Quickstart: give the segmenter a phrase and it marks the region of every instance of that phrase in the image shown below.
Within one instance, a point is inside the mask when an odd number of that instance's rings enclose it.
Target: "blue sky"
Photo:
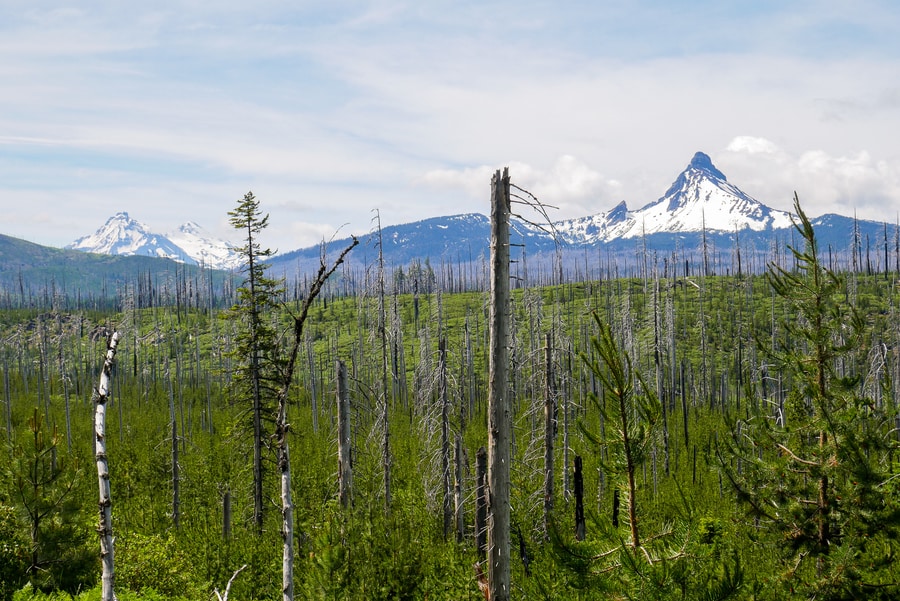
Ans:
[[[706,152],[733,183],[769,206],[789,210],[794,189],[810,215],[833,212],[894,222],[900,211],[900,10],[894,0],[779,2],[625,1],[566,2],[506,1],[247,2],[197,0],[59,2],[4,0],[0,5],[0,233],[59,247],[97,228],[120,209],[160,232],[194,220],[218,236],[233,238],[226,213],[251,189],[271,216],[267,245],[284,251],[317,243],[335,233],[367,232],[377,208],[385,225],[462,212],[488,213],[490,174],[508,164],[514,181],[557,208],[551,216],[561,219],[607,211],[623,199],[634,209],[659,198],[697,150]]]

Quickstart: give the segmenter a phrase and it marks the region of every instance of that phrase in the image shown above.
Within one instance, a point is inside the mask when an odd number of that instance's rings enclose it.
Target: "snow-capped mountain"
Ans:
[[[731,233],[747,229],[757,232],[791,227],[790,213],[769,208],[728,182],[726,176],[714,166],[709,156],[697,151],[686,169],[681,173],[662,197],[636,211],[629,211],[623,201],[609,212],[556,223],[556,229],[569,244],[586,244],[631,238],[658,233],[715,232]]]
[[[195,222],[190,221],[182,225],[174,232],[168,234],[167,238],[183,250],[184,255],[189,257],[198,264],[219,269],[238,269],[242,263],[242,257],[235,251],[234,246],[227,242],[214,237]]]
[[[127,212],[119,212],[108,219],[105,224],[94,233],[80,238],[76,240],[66,248],[102,254],[117,255],[137,255],[167,258],[184,261],[185,252],[165,236],[151,232],[148,226],[130,217]]]
[[[102,254],[117,255],[134,255],[166,258],[193,265],[202,265],[219,269],[231,269],[240,265],[240,257],[228,243],[212,237],[194,222],[189,222],[181,226],[175,233],[166,235],[153,233],[148,226],[130,217],[127,212],[119,212],[108,219],[106,223],[93,234],[81,237],[65,248]]]

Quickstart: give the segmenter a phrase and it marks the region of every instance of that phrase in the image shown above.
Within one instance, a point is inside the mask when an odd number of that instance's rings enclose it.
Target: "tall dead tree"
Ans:
[[[449,411],[450,407],[448,395],[446,349],[446,340],[442,337],[439,342],[439,390],[441,406],[441,453],[442,487],[443,533],[445,541],[448,537],[452,526],[453,516],[451,496],[450,436]]]
[[[168,386],[169,409],[170,415],[171,450],[172,472],[172,516],[173,524],[177,530],[180,526],[180,486],[179,441],[172,378],[169,368],[169,358],[166,356],[165,369],[165,376]]]
[[[108,459],[106,449],[106,406],[109,396],[111,373],[114,362],[119,335],[117,331],[107,340],[107,350],[98,385],[94,392],[95,416],[94,424],[95,434],[95,455],[98,475],[99,495],[99,518],[98,531],[100,538],[100,549],[102,570],[101,581],[101,601],[113,601],[117,598],[114,593],[114,544],[112,526],[111,497]]]
[[[380,218],[380,213],[376,211],[378,243],[378,294],[379,298],[378,331],[381,349],[381,380],[382,384],[381,399],[382,439],[382,456],[385,511],[389,513],[391,505],[391,466],[389,412],[389,394],[387,368],[387,352],[388,346],[385,301],[385,275],[382,232]]]
[[[347,380],[347,369],[343,361],[338,360],[336,365],[337,383],[338,427],[338,454],[339,476],[339,497],[341,505],[345,508],[349,507],[352,501],[352,465],[351,440],[350,404]]]
[[[303,342],[303,328],[311,306],[327,280],[343,262],[347,254],[359,243],[354,236],[350,245],[345,248],[329,268],[326,262],[325,247],[323,246],[319,269],[301,306],[299,314],[293,316],[293,341],[287,359],[278,391],[275,431],[275,441],[277,453],[277,463],[280,475],[282,510],[282,537],[283,541],[282,594],[283,601],[294,601],[293,581],[294,551],[293,511],[294,509],[291,492],[291,476],[289,447],[287,437],[290,427],[287,417],[288,397],[300,348]]]
[[[491,601],[507,601],[510,597],[510,464],[511,404],[508,394],[509,316],[510,285],[509,281],[510,237],[509,231],[510,201],[510,181],[507,167],[502,173],[498,170],[492,178],[491,211],[490,268],[491,272],[488,416],[488,574]]]
[[[476,502],[475,525],[476,544],[479,560],[482,561],[486,558],[487,546],[487,498],[488,494],[487,487],[487,453],[484,447],[480,447],[477,451],[476,456]]]
[[[545,400],[544,414],[545,418],[545,445],[544,468],[544,529],[545,535],[549,534],[550,523],[554,505],[554,447],[558,423],[557,413],[555,377],[553,367],[552,334],[546,333]]]
[[[455,486],[454,490],[455,512],[456,530],[457,542],[462,542],[464,538],[465,534],[464,500],[465,496],[463,471],[464,457],[464,453],[461,436],[457,434],[455,440]]]

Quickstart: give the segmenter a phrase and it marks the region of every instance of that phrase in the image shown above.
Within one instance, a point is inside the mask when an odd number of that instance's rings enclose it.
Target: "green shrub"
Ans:
[[[131,533],[118,537],[116,547],[116,587],[136,592],[149,599],[203,599],[208,595],[206,586],[195,577],[190,559],[185,552],[178,547],[172,535],[146,535]]]
[[[25,574],[28,563],[27,558],[28,548],[27,541],[24,536],[24,529],[17,519],[14,508],[0,504],[0,601],[8,601],[12,599],[13,593],[25,582]]]

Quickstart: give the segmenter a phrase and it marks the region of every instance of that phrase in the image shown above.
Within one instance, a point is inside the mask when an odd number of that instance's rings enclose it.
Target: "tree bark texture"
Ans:
[[[491,601],[508,601],[510,594],[510,451],[511,419],[508,387],[509,325],[509,267],[510,249],[509,244],[510,180],[507,167],[502,173],[498,170],[492,179],[490,252],[491,256],[490,332],[489,353],[488,478],[488,578]]]

